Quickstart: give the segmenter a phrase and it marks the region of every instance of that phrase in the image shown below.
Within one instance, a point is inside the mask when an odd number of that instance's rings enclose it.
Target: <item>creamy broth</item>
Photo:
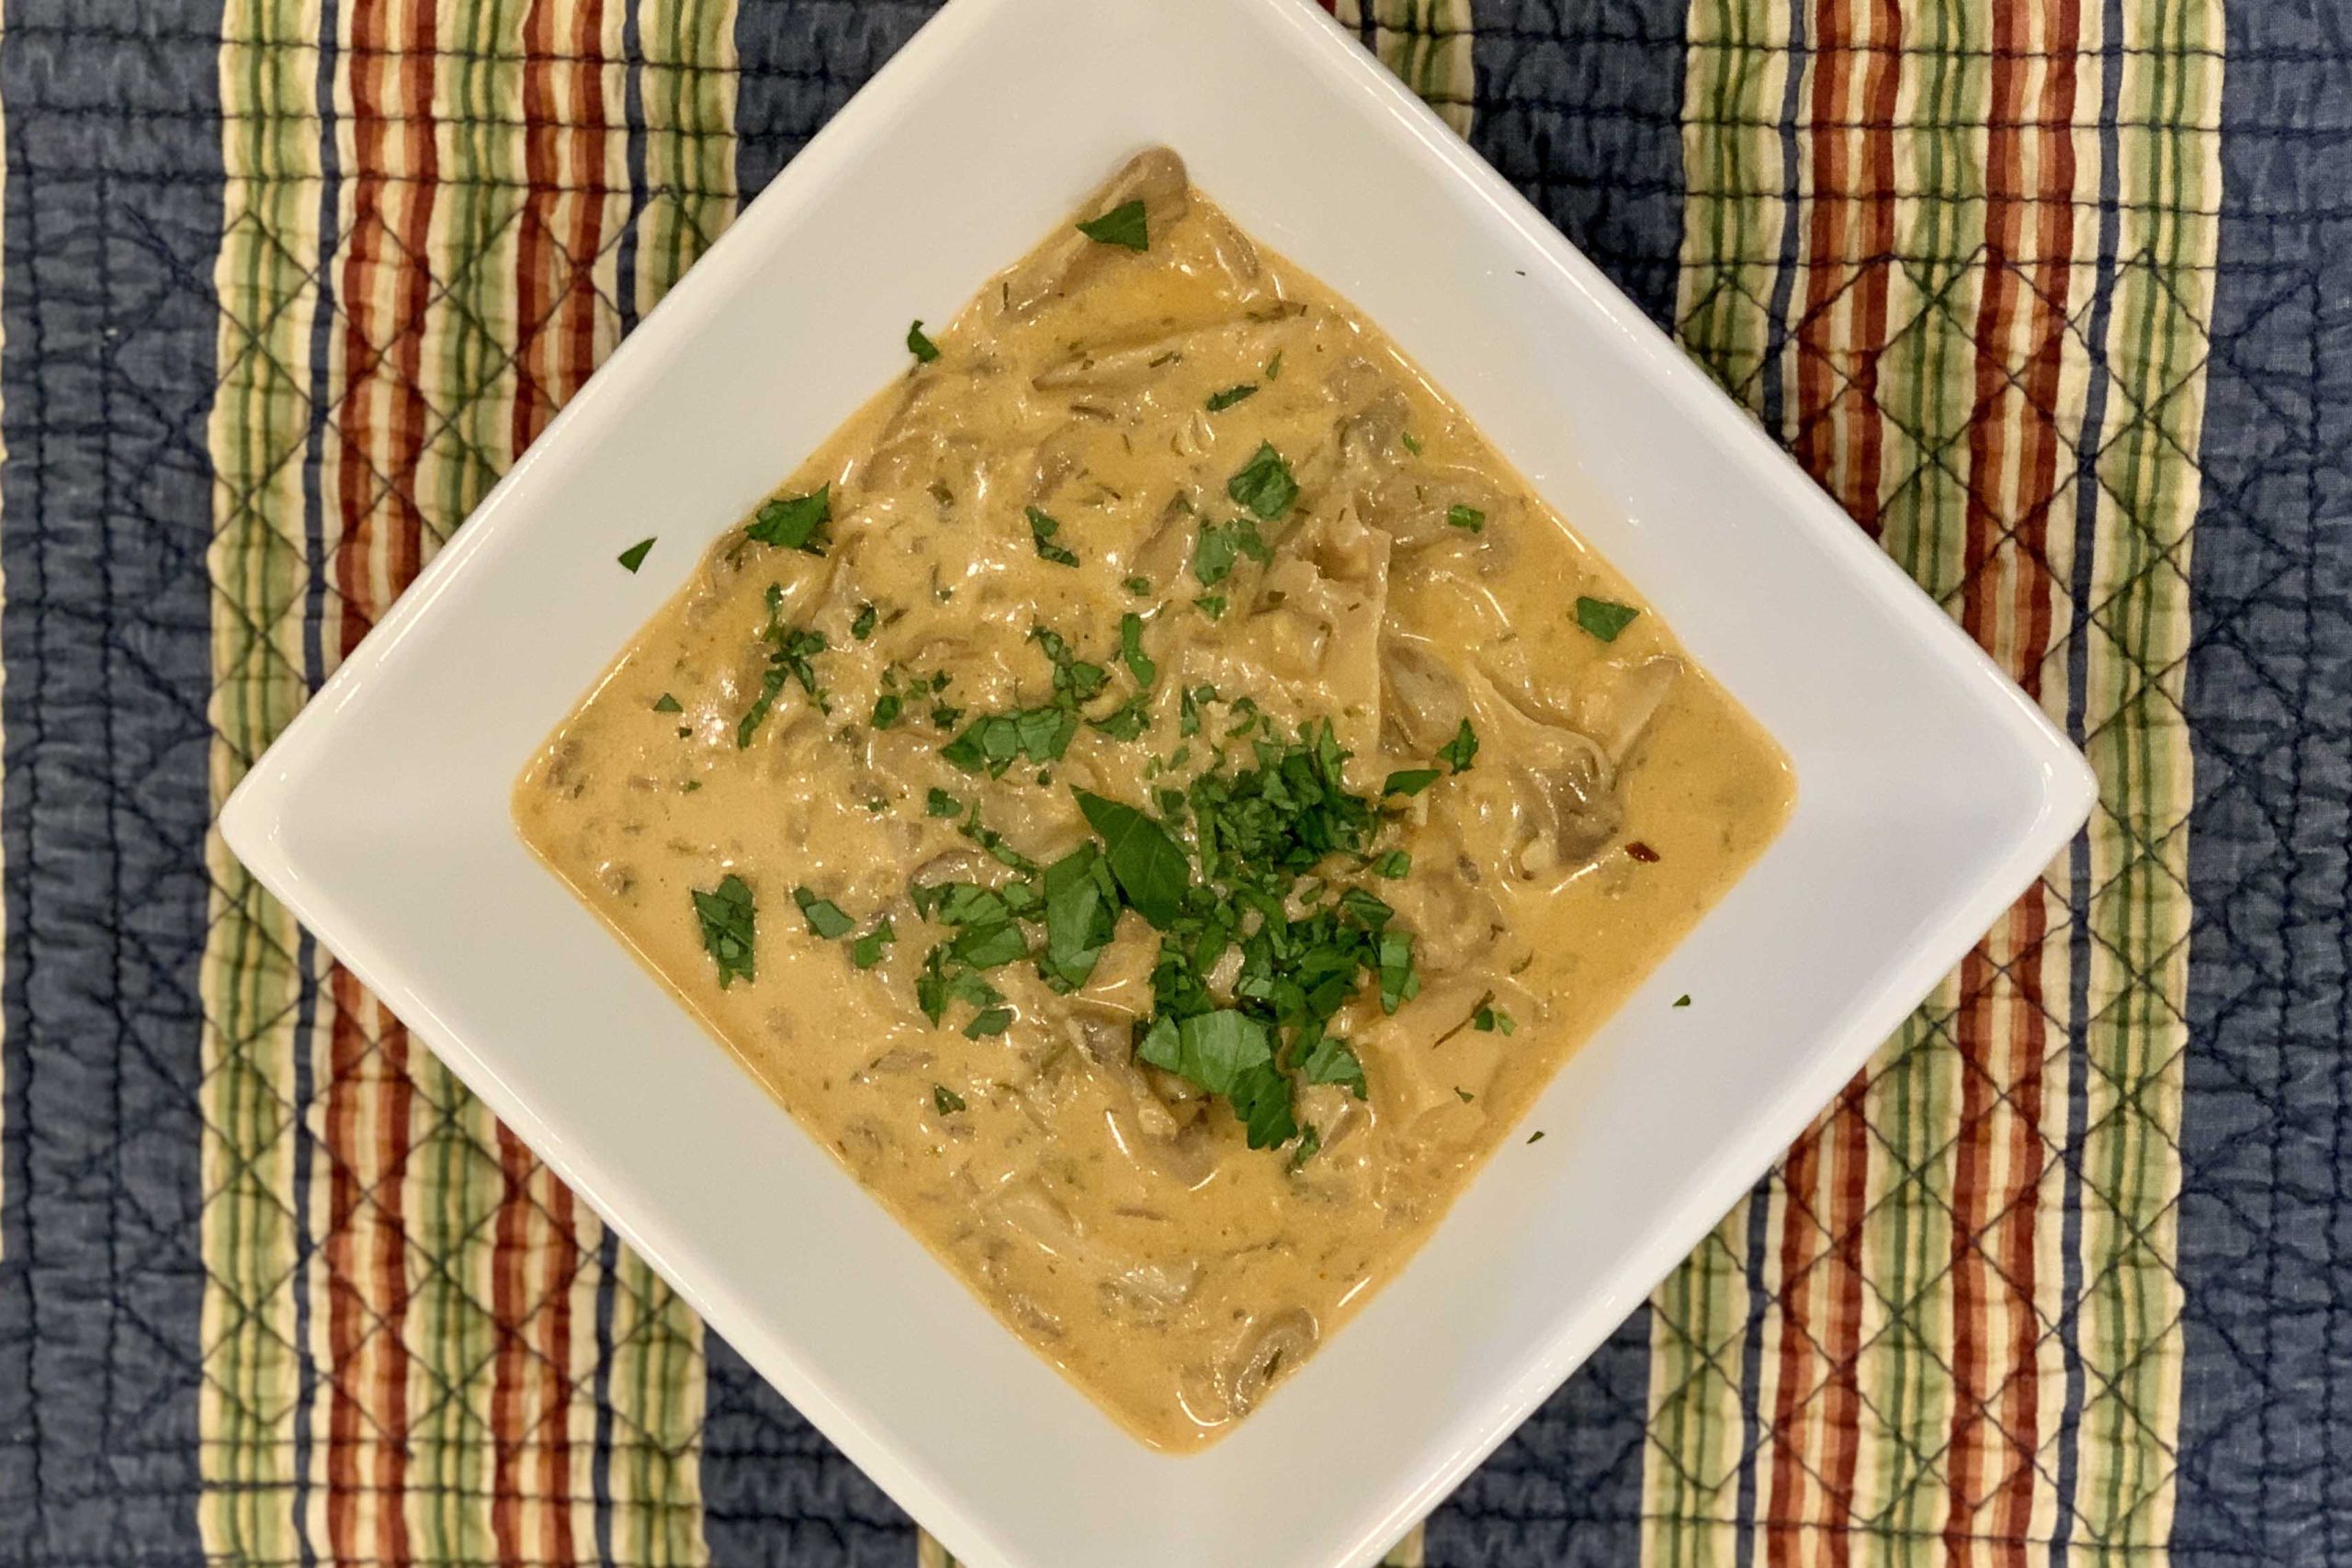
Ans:
[[[1779,750],[1392,344],[1332,292],[1250,242],[1159,151],[1136,158],[1060,231],[933,335],[910,334],[917,360],[712,552],[548,742],[515,790],[523,837],[824,1144],[1020,1336],[1148,1443],[1184,1450],[1213,1441],[1401,1267],[1562,1063],[1743,872],[1782,825],[1793,787]]]

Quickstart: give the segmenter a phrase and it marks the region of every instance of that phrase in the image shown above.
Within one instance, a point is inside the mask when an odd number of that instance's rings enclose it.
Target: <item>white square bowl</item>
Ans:
[[[1306,0],[956,0],[816,139],[582,392],[256,767],[222,813],[227,841],[253,872],[815,1424],[960,1556],[983,1568],[1328,1568],[1371,1562],[1544,1398],[1710,1227],[2082,823],[2093,784],[2065,739],[1797,468],[1524,201]],[[1801,798],[1784,836],[1621,1013],[1566,1066],[1528,1119],[1547,1139],[1510,1138],[1414,1263],[1230,1438],[1197,1457],[1163,1457],[1136,1445],[1010,1335],[781,1111],[523,847],[508,819],[509,787],[537,744],[719,534],[902,365],[906,321],[944,318],[1133,151],[1172,144],[1218,203],[1382,323],[1657,608],[1791,753]],[[622,573],[614,555],[647,533],[661,538],[642,573]]]

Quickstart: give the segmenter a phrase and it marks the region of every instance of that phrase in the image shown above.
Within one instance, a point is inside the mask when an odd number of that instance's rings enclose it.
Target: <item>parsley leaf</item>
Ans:
[[[1489,1005],[1482,1004],[1474,1014],[1473,1026],[1476,1031],[1484,1032],[1499,1032],[1507,1037],[1515,1033],[1516,1024],[1510,1015]]]
[[[1109,863],[1092,843],[1088,843],[1046,868],[1043,879],[1046,947],[1038,967],[1042,976],[1058,989],[1075,989],[1086,984],[1113,933],[1118,912],[1117,895]]]
[[[1227,599],[1223,595],[1210,594],[1197,597],[1193,601],[1193,606],[1214,622],[1220,620],[1227,606]]]
[[[851,947],[851,955],[854,965],[860,970],[871,969],[879,962],[885,946],[896,942],[896,932],[891,921],[886,915],[871,931],[857,938]]]
[[[876,606],[869,603],[861,604],[850,626],[851,635],[857,640],[865,640],[872,635],[877,621],[878,614]]]
[[[943,1085],[934,1084],[933,1091],[933,1104],[941,1115],[952,1115],[960,1113],[967,1110],[967,1101],[963,1097]]]
[[[1080,232],[1097,243],[1119,246],[1139,253],[1148,250],[1148,239],[1146,205],[1141,199],[1130,199],[1092,220],[1080,222],[1076,226]]]
[[[903,700],[897,692],[886,692],[877,697],[869,721],[872,728],[885,730],[895,725],[902,716]]]
[[[1245,1125],[1251,1148],[1271,1147],[1297,1135],[1287,1080],[1274,1064],[1271,1036],[1264,1022],[1239,1010],[1217,1010],[1173,1022],[1163,1016],[1147,1032],[1136,1051],[1141,1059],[1193,1083],[1211,1093],[1226,1096]]]
[[[927,364],[936,360],[940,355],[940,349],[922,331],[922,319],[916,319],[910,327],[906,339],[906,345],[919,362]]]
[[[1195,577],[1204,587],[1213,587],[1225,580],[1230,573],[1238,557],[1246,556],[1261,563],[1272,561],[1272,552],[1260,535],[1254,522],[1245,517],[1228,524],[1206,525],[1199,533],[1192,560]]]
[[[1604,644],[1613,642],[1640,614],[1637,608],[1580,595],[1576,604],[1575,615],[1579,627]]]
[[[1278,380],[1281,372],[1283,355],[1282,351],[1277,351],[1267,363],[1264,373],[1268,381]]]
[[[1442,776],[1438,769],[1414,769],[1392,772],[1387,777],[1383,787],[1383,795],[1402,795],[1409,797],[1418,795],[1433,784]]]
[[[703,945],[717,964],[719,986],[724,991],[738,976],[748,981],[755,979],[755,942],[756,907],[752,892],[739,875],[730,873],[711,892],[693,891],[692,904],[700,924]]]
[[[1237,503],[1247,507],[1262,521],[1276,521],[1287,512],[1297,495],[1297,487],[1287,461],[1271,443],[1262,443],[1248,463],[1228,480],[1227,494]]]
[[[819,530],[831,519],[829,484],[813,493],[793,498],[775,498],[762,503],[744,533],[752,540],[778,547],[801,549],[813,554],[822,552],[815,540]]]
[[[1129,903],[1151,924],[1165,931],[1181,916],[1191,880],[1187,855],[1158,823],[1125,804],[1080,791],[1074,792],[1085,818],[1103,840],[1109,869]]]
[[[1014,1018],[1013,1010],[1007,1007],[999,1006],[987,1009],[978,1013],[962,1032],[967,1039],[975,1039],[1001,1035],[1008,1030]]]
[[[1686,993],[1679,998],[1671,1005],[1676,1008],[1686,1008],[1691,1005],[1691,997]]]
[[[1060,528],[1059,522],[1035,506],[1026,508],[1026,515],[1031,526],[1035,552],[1041,558],[1058,564],[1074,567],[1079,564],[1079,558],[1065,547],[1052,542]]]
[[[1157,680],[1157,664],[1146,655],[1141,646],[1141,636],[1144,624],[1141,616],[1132,612],[1122,615],[1120,630],[1122,659],[1139,687],[1149,687]]]
[[[793,888],[793,898],[803,913],[808,931],[821,939],[831,940],[849,933],[855,924],[836,904],[817,897],[811,889],[803,886]]]
[[[1319,1040],[1303,1063],[1303,1069],[1308,1082],[1314,1084],[1339,1084],[1344,1086],[1359,1100],[1368,1100],[1368,1090],[1361,1061],[1346,1043],[1335,1037],[1326,1036]]]
[[[926,816],[933,818],[953,818],[962,812],[962,804],[946,791],[933,786],[929,791],[926,802]]]
[[[632,546],[621,552],[616,558],[619,564],[631,574],[636,574],[656,542],[654,538],[650,537]]]
[[[1482,532],[1487,518],[1483,510],[1464,504],[1455,504],[1447,509],[1446,521],[1450,525],[1475,535]]]
[[[652,705],[652,711],[659,713],[673,714],[682,712],[682,705],[674,695],[665,692]]]
[[[1129,576],[1124,580],[1123,585],[1128,593],[1138,598],[1147,596],[1151,592],[1152,584],[1148,577],[1139,576]]]
[[[1400,879],[1408,874],[1411,865],[1411,855],[1403,850],[1393,850],[1384,854],[1375,861],[1373,868],[1380,877],[1391,880]]]
[[[1469,721],[1465,716],[1453,740],[1439,750],[1439,757],[1456,773],[1468,771],[1479,749],[1479,742]]]
[[[1213,413],[1224,412],[1254,395],[1261,389],[1257,384],[1240,384],[1212,394],[1206,400],[1206,411]]]

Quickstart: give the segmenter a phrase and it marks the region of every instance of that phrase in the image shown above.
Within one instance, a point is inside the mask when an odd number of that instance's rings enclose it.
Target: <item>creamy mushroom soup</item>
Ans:
[[[514,802],[524,838],[797,1117],[1017,1334],[1148,1443],[1185,1450],[1226,1432],[1402,1266],[1496,1145],[1540,1159],[1520,1118],[1558,1066],[1753,861],[1785,819],[1792,782],[1777,748],[1374,325],[1236,228],[1162,150],[1143,154],[946,325],[909,331],[910,367],[718,544],[530,763]],[[1687,998],[1692,1028],[1735,997]]]

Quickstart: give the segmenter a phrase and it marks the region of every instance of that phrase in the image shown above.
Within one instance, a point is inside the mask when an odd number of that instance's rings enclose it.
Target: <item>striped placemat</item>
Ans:
[[[2091,827],[1646,1306],[1391,1561],[1401,1565],[2323,1562],[2352,1551],[2352,225],[2338,169],[2352,115],[2346,17],[2206,0],[1339,0],[1337,15],[1614,276],[2088,751],[2102,785]],[[933,1564],[944,1562],[246,877],[209,830],[219,801],[565,400],[771,176],[930,12],[928,0],[12,0],[0,30],[0,1568],[230,1564]]]

